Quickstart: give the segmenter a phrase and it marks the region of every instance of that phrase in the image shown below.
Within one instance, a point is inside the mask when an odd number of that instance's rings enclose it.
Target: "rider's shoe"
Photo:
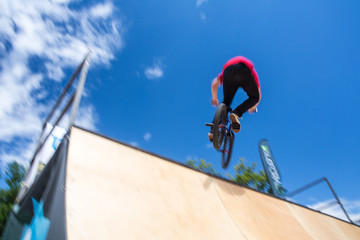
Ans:
[[[208,134],[209,141],[212,142],[213,140],[213,134],[214,133],[210,132]]]
[[[209,132],[208,135],[209,141],[212,142],[213,140],[213,127],[211,127]]]
[[[236,133],[240,132],[241,128],[241,127],[240,123],[239,118],[235,113],[231,113],[229,117],[230,117],[231,124],[232,130],[233,128],[234,133]]]

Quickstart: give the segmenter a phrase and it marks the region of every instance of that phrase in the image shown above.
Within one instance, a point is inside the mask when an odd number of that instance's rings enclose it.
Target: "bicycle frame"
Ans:
[[[229,107],[227,107],[226,122],[225,124],[222,124],[218,127],[223,128],[225,128],[226,132],[225,130],[225,134],[226,134],[230,133],[228,132],[231,131],[231,122],[229,117],[229,113],[233,110]]]
[[[221,164],[224,169],[226,169],[230,161],[233,146],[234,138],[234,134],[232,131],[231,126],[231,122],[229,116],[229,112],[231,112],[231,108],[227,106],[225,104],[222,106],[220,105],[217,110],[214,118],[214,122],[210,124],[211,123],[207,123],[206,126],[208,126],[213,127],[214,131],[214,135],[213,142],[214,147],[219,153],[220,151],[222,156],[221,160]],[[220,133],[215,129],[221,129]],[[218,138],[218,134],[222,134],[220,138]],[[224,105],[226,106],[226,114],[225,112]],[[219,122],[221,118],[224,123],[220,122]]]

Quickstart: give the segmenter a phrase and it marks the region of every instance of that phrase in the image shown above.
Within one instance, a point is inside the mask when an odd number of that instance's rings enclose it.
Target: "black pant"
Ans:
[[[241,88],[247,93],[248,99],[246,100],[232,111],[234,113],[240,117],[248,110],[256,104],[259,100],[259,91],[256,83],[254,78],[251,73],[250,69],[243,63],[231,65],[224,70],[223,75],[223,89],[224,103],[228,106],[230,106],[236,93],[239,88]]]

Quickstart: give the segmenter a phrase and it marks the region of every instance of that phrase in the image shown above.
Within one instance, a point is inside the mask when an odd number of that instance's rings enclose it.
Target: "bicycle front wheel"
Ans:
[[[216,150],[218,150],[220,149],[223,142],[226,130],[226,122],[227,110],[227,106],[223,103],[221,103],[218,107],[215,114],[213,125],[213,145]]]
[[[221,162],[223,170],[224,168],[225,170],[228,166],[229,165],[232,153],[234,140],[234,135],[232,131],[231,131],[225,136],[224,146],[221,152],[222,152],[222,162]]]

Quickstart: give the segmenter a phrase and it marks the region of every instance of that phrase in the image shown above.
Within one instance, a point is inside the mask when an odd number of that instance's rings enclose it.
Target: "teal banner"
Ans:
[[[277,165],[273,154],[270,148],[268,140],[264,139],[260,141],[258,146],[259,148],[260,155],[266,175],[273,193],[276,197],[282,197],[286,190],[284,189],[282,185],[282,181],[279,169]]]

